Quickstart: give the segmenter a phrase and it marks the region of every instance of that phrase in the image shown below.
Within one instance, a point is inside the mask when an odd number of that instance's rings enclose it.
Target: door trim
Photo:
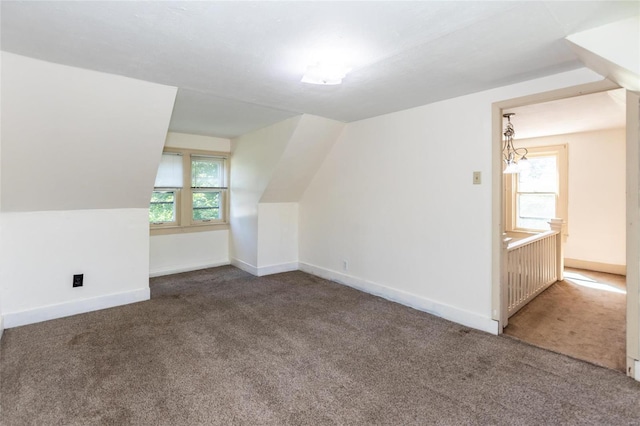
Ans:
[[[626,157],[626,184],[627,196],[626,205],[627,223],[626,227],[627,275],[627,374],[636,378],[635,365],[640,356],[640,208],[638,192],[640,188],[640,154],[638,146],[640,141],[639,95],[627,90]],[[506,109],[595,93],[620,88],[616,83],[606,79],[601,81],[500,101],[492,104],[492,266],[492,319],[499,321],[499,334],[508,323],[507,310],[503,305],[502,264],[502,235],[504,223],[504,204],[505,200],[502,169],[502,111]]]

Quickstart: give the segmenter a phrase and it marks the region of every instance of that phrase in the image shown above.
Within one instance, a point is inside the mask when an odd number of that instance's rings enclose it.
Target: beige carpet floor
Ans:
[[[551,286],[509,319],[509,325],[504,329],[505,334],[537,346],[620,371],[626,371],[626,288],[624,276],[568,268],[565,272],[565,280]]]
[[[298,271],[257,278],[230,266],[152,279],[149,301],[6,330],[0,345],[0,425],[441,425],[640,424],[640,384],[620,373],[509,339],[483,333]]]

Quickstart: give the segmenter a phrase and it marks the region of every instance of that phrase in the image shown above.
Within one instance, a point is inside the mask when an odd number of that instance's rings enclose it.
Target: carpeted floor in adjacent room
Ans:
[[[503,424],[640,424],[640,384],[620,373],[502,337],[489,335],[301,272],[293,272],[257,278],[230,266],[152,279],[150,301],[7,330],[0,344],[0,423],[4,425],[54,425],[133,424],[140,425],[249,424],[306,425],[331,424]]]
[[[626,368],[626,281],[624,276],[591,271],[566,268],[565,273],[565,280],[555,283],[526,305],[509,320],[509,324],[504,330],[505,334],[537,346],[623,372]]]

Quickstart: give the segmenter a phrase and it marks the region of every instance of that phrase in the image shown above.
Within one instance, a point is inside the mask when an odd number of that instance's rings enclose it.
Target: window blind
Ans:
[[[225,159],[220,157],[200,156],[192,155],[191,159],[192,177],[191,188],[209,188],[226,189],[225,174]]]
[[[169,153],[163,153],[156,177],[155,184],[155,188],[183,188],[183,158],[181,154]]]

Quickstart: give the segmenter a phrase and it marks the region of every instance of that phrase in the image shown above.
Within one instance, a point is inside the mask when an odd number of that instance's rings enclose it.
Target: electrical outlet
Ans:
[[[473,174],[473,184],[481,184],[481,172],[479,171],[474,171]]]
[[[73,277],[73,281],[72,285],[74,288],[77,287],[82,287],[83,285],[83,274],[75,274]]]

